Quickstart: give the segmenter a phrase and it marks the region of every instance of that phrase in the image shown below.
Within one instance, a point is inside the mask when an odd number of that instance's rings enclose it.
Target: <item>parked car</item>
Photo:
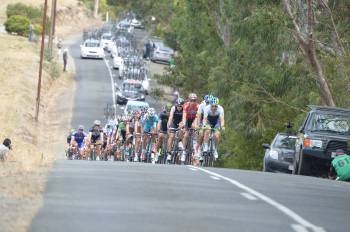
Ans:
[[[348,148],[350,137],[350,109],[344,109],[331,107],[315,106],[309,106],[310,110],[299,130],[296,145],[296,154],[293,166],[293,173],[301,175],[328,176],[328,172],[330,167],[331,161],[336,156],[336,150],[341,149],[348,154],[349,150]]]
[[[133,20],[132,18],[130,25],[137,29],[144,29],[144,27],[141,21],[140,21],[135,18]]]
[[[80,46],[80,52],[81,58],[92,58],[103,59],[105,55],[104,52],[103,48],[99,40],[88,39],[81,45]]]
[[[152,50],[151,51],[150,57],[151,61],[156,62],[164,62],[168,63],[174,54],[174,50],[166,46],[161,42],[155,42]]]
[[[113,61],[113,67],[114,69],[118,69],[123,66],[123,62],[124,62],[122,57],[118,56],[114,56]]]
[[[147,109],[149,108],[149,104],[147,102],[141,101],[128,101],[128,102],[125,107],[124,109],[124,113],[125,115],[129,115],[131,112],[136,111],[141,111],[143,109]]]
[[[119,104],[126,104],[129,100],[138,101],[145,101],[145,90],[144,90],[141,82],[136,80],[125,80],[122,84],[121,88],[117,87],[116,92],[117,96],[116,100],[118,105]]]
[[[105,49],[109,52],[110,52],[114,43],[112,34],[110,33],[105,33],[103,34],[102,34],[101,38],[101,42],[104,49]]]
[[[295,145],[297,137],[293,135],[285,133],[278,133],[272,141],[271,145],[267,144],[263,144],[263,148],[265,149],[265,155],[263,161],[263,172],[279,172],[292,173],[293,167],[293,163],[295,155]]]

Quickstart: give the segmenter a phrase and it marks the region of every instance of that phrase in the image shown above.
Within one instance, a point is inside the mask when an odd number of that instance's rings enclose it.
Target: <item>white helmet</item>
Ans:
[[[151,117],[153,117],[155,114],[155,109],[153,108],[149,108],[147,111],[148,115]]]
[[[99,120],[95,120],[94,123],[94,125],[99,126],[101,125],[101,121]]]

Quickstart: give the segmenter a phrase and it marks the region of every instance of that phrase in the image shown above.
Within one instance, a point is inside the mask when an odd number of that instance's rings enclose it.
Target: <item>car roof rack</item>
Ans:
[[[318,111],[327,111],[346,113],[350,113],[350,109],[340,108],[335,107],[321,106],[312,105],[308,105],[308,106],[311,110]]]

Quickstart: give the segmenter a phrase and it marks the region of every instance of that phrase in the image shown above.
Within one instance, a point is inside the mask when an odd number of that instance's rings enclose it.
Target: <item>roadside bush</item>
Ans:
[[[154,88],[153,90],[152,88],[150,95],[157,100],[161,99],[164,95],[164,91],[162,89],[158,88]]]
[[[41,14],[42,16],[41,9],[36,7],[35,7],[23,4],[24,3],[14,3],[16,4],[11,4],[7,5],[7,11],[6,9],[7,18],[17,15],[23,16],[29,19],[34,23],[39,23],[41,20]]]
[[[29,19],[24,16],[18,15],[14,15],[7,19],[7,20],[4,25],[5,25],[5,28],[8,33],[16,33],[19,35],[23,36],[27,36],[29,32],[29,27],[30,23],[31,23]]]

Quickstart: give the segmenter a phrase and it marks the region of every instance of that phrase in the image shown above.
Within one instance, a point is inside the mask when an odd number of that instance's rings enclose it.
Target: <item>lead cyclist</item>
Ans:
[[[203,151],[204,153],[208,151],[208,145],[209,135],[211,131],[211,128],[215,130],[213,138],[214,138],[214,156],[217,160],[218,156],[217,148],[220,142],[220,129],[225,130],[224,111],[223,107],[219,105],[219,100],[216,96],[210,100],[210,105],[206,106],[204,110],[203,126],[204,132],[204,146]]]

